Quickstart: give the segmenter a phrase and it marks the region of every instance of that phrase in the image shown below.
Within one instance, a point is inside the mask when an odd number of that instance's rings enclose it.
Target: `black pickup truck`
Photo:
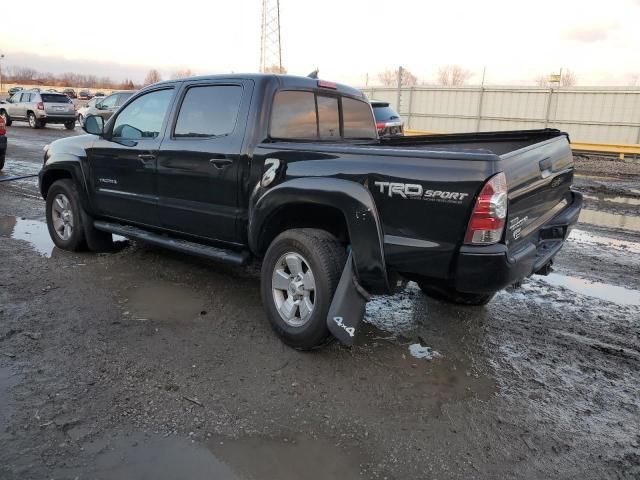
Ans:
[[[253,74],[199,77],[152,84],[129,99],[105,125],[100,117],[87,117],[84,129],[90,134],[58,140],[46,147],[40,183],[51,238],[60,249],[109,250],[113,233],[221,261],[242,264],[254,258],[262,259],[261,294],[269,321],[287,344],[303,350],[319,346],[334,336],[351,345],[369,295],[393,293],[408,280],[416,281],[425,293],[453,302],[476,306],[487,303],[497,291],[535,273],[546,273],[579,215],[583,197],[571,189],[574,165],[567,135],[554,129],[378,139],[371,106],[360,91],[343,85],[302,77]]]

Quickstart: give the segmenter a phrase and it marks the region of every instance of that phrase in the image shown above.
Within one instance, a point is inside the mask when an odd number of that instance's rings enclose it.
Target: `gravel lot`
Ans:
[[[35,178],[0,183],[0,479],[295,479],[522,478],[640,479],[640,165],[611,163],[592,179],[592,160],[579,161],[576,186],[586,194],[585,214],[557,259],[554,275],[528,279],[521,288],[501,292],[486,308],[454,307],[426,298],[412,282],[400,295],[375,298],[367,307],[367,327],[352,349],[335,344],[315,353],[302,353],[286,348],[270,330],[260,304],[258,266],[233,268],[122,240],[116,254],[76,254],[53,249],[44,224],[44,202],[39,198]],[[37,173],[42,160],[42,146],[59,137],[80,133],[53,126],[34,131],[18,121],[8,129],[9,149],[4,176]]]

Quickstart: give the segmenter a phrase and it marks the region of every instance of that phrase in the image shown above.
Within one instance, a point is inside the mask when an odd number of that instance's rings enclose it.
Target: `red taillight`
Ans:
[[[5,121],[4,121],[3,117],[0,117],[0,135],[6,135]]]
[[[336,83],[323,80],[318,80],[317,83],[318,87],[320,88],[335,89],[333,90],[337,89],[337,85]]]
[[[37,105],[37,109],[39,110],[43,110],[45,109],[44,104],[43,102],[38,102]]]
[[[502,171],[491,178],[484,186],[477,199],[467,230],[465,237],[464,244],[481,245],[493,244],[500,241],[506,220],[507,210],[507,186],[506,177]]]
[[[380,132],[386,127],[386,123],[384,122],[378,122],[376,123],[376,127],[379,133]]]

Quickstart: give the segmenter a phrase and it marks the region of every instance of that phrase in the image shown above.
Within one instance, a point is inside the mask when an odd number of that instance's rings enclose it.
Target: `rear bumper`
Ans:
[[[541,269],[551,261],[561,248],[569,233],[571,227],[577,222],[583,202],[582,194],[576,192],[571,192],[572,198],[570,205],[544,225],[526,242],[518,247],[517,251],[511,253],[506,246],[502,244],[483,247],[471,246],[463,246],[460,251],[455,274],[455,289],[462,292],[477,293],[492,293],[520,281]]]
[[[65,123],[71,121],[75,122],[76,118],[76,113],[71,113],[73,114],[55,115],[49,114],[45,114],[38,116],[38,119],[43,121],[47,123]]]

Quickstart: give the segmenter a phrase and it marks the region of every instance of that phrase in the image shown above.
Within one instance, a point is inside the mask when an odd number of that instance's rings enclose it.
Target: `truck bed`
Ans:
[[[430,150],[439,150],[475,153],[491,153],[501,156],[521,149],[565,134],[555,129],[545,129],[543,130],[532,130],[493,132],[442,134],[396,137],[387,139],[380,139],[381,145],[388,146],[418,148],[422,148]]]

